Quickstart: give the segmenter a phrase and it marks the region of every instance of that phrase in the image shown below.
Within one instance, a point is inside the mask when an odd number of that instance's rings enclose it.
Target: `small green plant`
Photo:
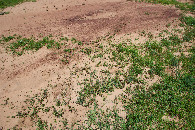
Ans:
[[[75,38],[71,38],[71,42],[74,43],[78,42],[77,41]]]
[[[66,37],[63,37],[59,39],[62,41],[63,41],[63,40],[67,42],[70,40]]]
[[[47,122],[40,119],[39,118],[36,124],[37,128],[37,129],[41,130],[48,129],[48,127]]]
[[[89,55],[90,55],[92,51],[92,49],[90,48],[85,48],[80,51],[86,54]]]
[[[64,115],[63,109],[62,109],[58,111],[57,111],[55,107],[53,107],[53,114],[54,116],[60,118],[58,117],[62,117],[63,113]]]
[[[83,45],[83,42],[79,41],[78,44],[79,45]]]
[[[147,12],[145,12],[145,15],[149,15],[149,13]]]
[[[68,122],[67,119],[65,119],[61,121],[63,124],[63,128],[68,129],[67,124],[68,126]]]

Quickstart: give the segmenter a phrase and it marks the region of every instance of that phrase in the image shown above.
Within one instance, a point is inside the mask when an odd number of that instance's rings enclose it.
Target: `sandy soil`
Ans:
[[[10,12],[9,14],[0,16],[0,35],[9,35],[18,34],[26,37],[33,36],[38,36],[41,34],[44,36],[51,34],[55,36],[59,35],[62,36],[74,37],[83,41],[90,41],[107,34],[115,34],[120,35],[133,33],[144,30],[155,32],[166,28],[166,24],[172,22],[179,17],[179,12],[176,8],[167,6],[132,2],[124,0],[45,0],[37,0],[37,2],[27,2],[14,7],[10,7],[4,10]],[[69,73],[77,68],[82,68],[87,60],[87,56],[81,55],[71,61],[71,63],[67,65],[62,65],[55,51],[44,48],[35,53],[30,53],[19,57],[6,53],[5,48],[0,45],[0,104],[6,104],[0,106],[0,129],[7,129],[16,126],[26,129],[32,129],[32,122],[30,119],[8,118],[23,108],[20,107],[25,107],[24,100],[27,98],[26,95],[32,95],[40,92],[40,90],[47,88],[51,92],[49,105],[52,106],[54,100],[62,98],[60,96],[61,91],[66,89],[67,94],[66,98],[70,98],[69,104],[78,111],[72,112],[66,112],[64,116],[69,120],[67,121],[74,123],[79,120],[84,120],[86,112],[89,109],[75,104],[77,97],[77,92],[80,88],[76,83],[84,78],[76,78]],[[107,98],[107,103],[104,107],[112,106],[112,100],[122,90],[116,90],[113,95]],[[48,87],[48,84],[57,85],[57,87]],[[49,120],[50,115],[45,115],[44,118]],[[101,104],[101,98],[97,97]],[[9,98],[9,102],[5,100]]]
[[[51,34],[56,35],[65,35],[69,36],[74,37],[81,40],[89,40],[94,39],[97,37],[102,36],[109,32],[110,33],[128,33],[139,30],[144,30],[148,29],[152,30],[162,28],[158,25],[162,26],[168,22],[169,22],[178,17],[178,13],[176,9],[167,7],[160,5],[156,5],[141,3],[131,2],[127,2],[124,0],[116,0],[98,1],[98,2],[94,0],[90,1],[74,1],[70,0],[66,1],[60,0],[54,2],[49,0],[44,0],[42,1],[34,2],[30,2],[19,5],[13,8],[6,9],[6,11],[10,11],[10,15],[5,15],[0,17],[0,35],[4,34],[5,35],[18,34],[26,36],[36,35],[40,34],[47,35]]]

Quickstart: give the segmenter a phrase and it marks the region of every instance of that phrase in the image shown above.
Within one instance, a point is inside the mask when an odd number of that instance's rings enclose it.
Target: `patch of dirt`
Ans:
[[[4,34],[5,35],[19,34],[25,36],[37,35],[41,33],[45,36],[50,34],[57,35],[63,35],[67,36],[74,37],[81,40],[93,40],[99,37],[103,36],[108,33],[116,33],[120,34],[134,32],[141,29],[154,30],[160,29],[163,25],[172,20],[179,17],[179,13],[176,8],[171,8],[166,6],[149,4],[143,3],[130,2],[122,1],[123,2],[107,1],[104,2],[100,1],[99,3],[93,4],[95,2],[89,2],[89,1],[84,4],[71,4],[65,6],[59,10],[44,11],[40,11],[43,7],[36,11],[25,11],[26,10],[21,11],[20,8],[25,7],[25,3],[20,5],[16,9],[20,10],[20,13],[14,13],[18,11],[12,8],[9,15],[5,15],[0,17],[0,24],[1,22],[0,31],[0,35]],[[42,1],[37,2],[31,4],[39,7]],[[62,1],[57,1],[60,3],[63,5],[65,3]],[[54,2],[49,4],[55,5]],[[31,9],[31,6],[28,7]]]

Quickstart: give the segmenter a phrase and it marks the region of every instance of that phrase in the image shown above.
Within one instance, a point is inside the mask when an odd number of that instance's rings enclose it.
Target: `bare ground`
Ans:
[[[9,35],[14,34],[18,34],[28,36],[42,34],[46,36],[50,34],[57,35],[65,35],[69,36],[74,37],[81,40],[90,40],[103,35],[109,32],[110,33],[118,32],[119,33],[129,33],[134,32],[138,30],[153,30],[159,29],[166,23],[178,18],[178,14],[177,9],[172,8],[159,5],[155,5],[142,3],[130,2],[125,2],[124,0],[120,1],[106,1],[102,2],[88,1],[84,2],[79,0],[77,5],[70,1],[71,4],[69,6],[68,2],[60,1],[55,3],[47,1],[45,5],[41,1],[33,3],[25,3],[14,8],[10,9],[11,14],[7,15],[1,16],[0,21],[1,24],[0,29],[0,34]],[[57,7],[61,5],[65,5],[62,7]],[[54,6],[59,9],[55,10]],[[31,8],[31,4],[35,7]]]
[[[140,31],[145,30],[153,32],[159,31],[164,29],[168,23],[174,22],[179,16],[179,12],[176,8],[167,6],[142,3],[130,2],[123,0],[66,0],[68,1],[60,0],[39,0],[36,2],[29,2],[18,5],[14,7],[10,7],[4,10],[11,13],[7,15],[0,16],[0,35],[9,35],[18,34],[25,37],[36,36],[47,36],[51,34],[55,36],[63,36],[74,37],[80,40],[87,42],[109,34],[116,34],[119,36],[132,33],[133,34]],[[70,64],[64,65],[59,61],[59,57],[55,52],[55,51],[44,48],[35,53],[30,53],[19,57],[6,53],[5,49],[2,45],[0,48],[0,98],[0,104],[6,104],[0,106],[1,115],[0,116],[0,128],[7,129],[16,126],[26,129],[35,129],[32,127],[33,123],[29,118],[10,118],[24,107],[25,107],[24,100],[27,98],[26,95],[32,95],[40,92],[41,89],[47,88],[51,94],[48,105],[52,106],[55,100],[63,97],[60,97],[62,91],[66,90],[69,105],[75,108],[75,112],[66,111],[64,115],[68,120],[69,122],[73,123],[86,118],[85,114],[89,108],[83,107],[75,103],[77,99],[77,91],[81,89],[76,83],[84,78],[80,74],[80,78],[72,76],[71,72],[83,67],[85,67],[86,61],[93,66],[97,63],[91,63],[87,56],[81,55],[72,59]],[[121,90],[116,90],[112,95],[107,97],[106,105],[101,106],[107,108],[113,106],[112,100]],[[51,122],[54,122],[50,115],[43,115],[41,117]],[[57,85],[57,87],[48,87],[48,84]],[[101,105],[102,100],[101,97],[97,97]],[[120,114],[124,116],[124,112]]]

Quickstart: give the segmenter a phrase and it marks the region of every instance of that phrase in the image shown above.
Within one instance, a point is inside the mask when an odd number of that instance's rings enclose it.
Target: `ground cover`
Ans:
[[[2,78],[5,82],[2,92],[1,102],[2,118],[6,121],[1,123],[2,128],[22,129],[194,129],[194,67],[194,52],[195,20],[193,15],[189,15],[185,12],[179,15],[178,21],[168,22],[163,29],[157,31],[141,30],[135,33],[123,34],[119,34],[115,31],[111,33],[94,40],[88,41],[77,40],[75,37],[57,36],[50,35],[45,37],[25,37],[18,35],[2,36],[0,42],[2,60],[1,71]],[[6,60],[2,58],[12,56],[18,62]],[[180,9],[182,4],[175,1],[167,1],[169,3],[176,4]],[[185,11],[192,11],[191,5],[186,4]],[[35,77],[27,81],[33,84],[32,85],[25,82],[25,77]],[[149,11],[145,11],[145,16],[150,15]],[[14,68],[13,72],[6,68]],[[11,90],[8,95],[3,94]],[[29,58],[21,60],[28,55]],[[8,125],[12,120],[12,126]],[[35,76],[41,78],[36,80]],[[44,57],[38,59],[37,56]],[[42,83],[40,86],[37,82]],[[165,1],[157,1],[161,3]],[[6,67],[4,64],[8,62]],[[16,95],[14,97],[9,95]]]

